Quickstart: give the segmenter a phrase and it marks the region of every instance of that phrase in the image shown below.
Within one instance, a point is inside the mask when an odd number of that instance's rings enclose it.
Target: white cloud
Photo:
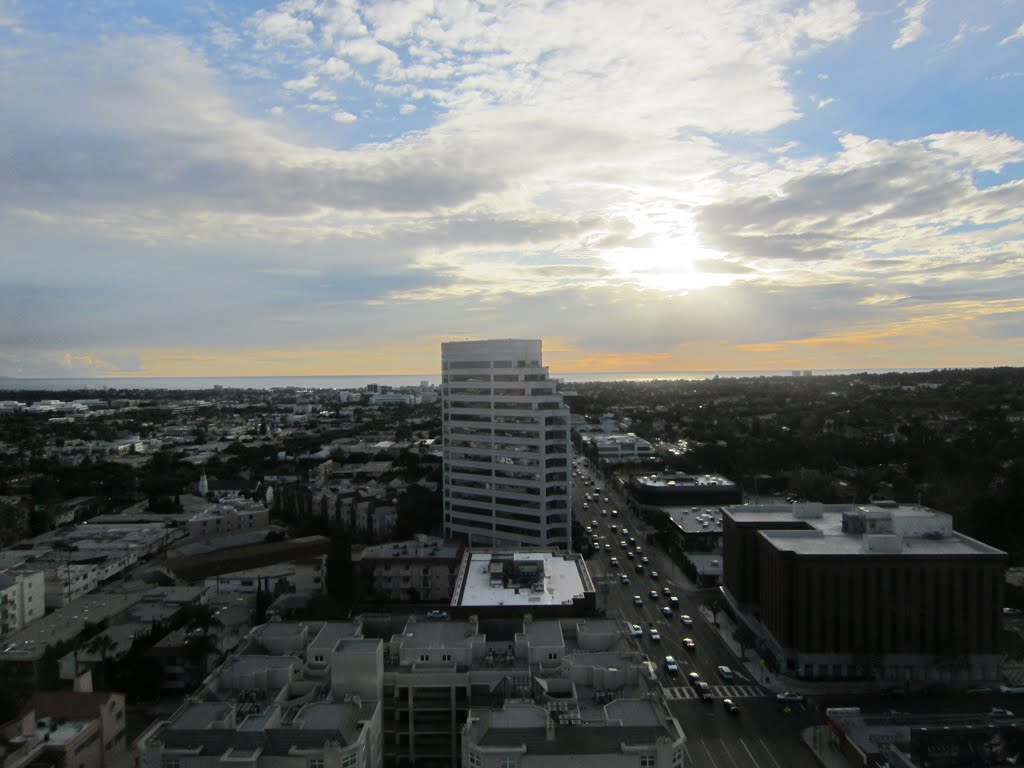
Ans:
[[[931,0],[917,0],[911,3],[905,0],[902,4],[904,12],[898,37],[892,44],[892,48],[897,49],[916,42],[928,32],[927,28],[924,23],[925,14],[931,4]]]
[[[1015,31],[1001,40],[999,44],[1003,45],[1016,40],[1024,39],[1024,23],[1022,23]]]
[[[341,109],[331,114],[332,119],[336,122],[344,124],[350,124],[355,122],[358,120],[357,116]]]
[[[416,105],[407,103],[405,103],[400,105],[399,110],[400,114],[404,115],[408,115],[414,113],[417,109]]]

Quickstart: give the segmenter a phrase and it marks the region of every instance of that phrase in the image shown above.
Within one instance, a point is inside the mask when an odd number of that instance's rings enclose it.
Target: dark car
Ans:
[[[733,700],[729,698],[722,699],[723,706],[729,714],[739,714],[739,707]]]

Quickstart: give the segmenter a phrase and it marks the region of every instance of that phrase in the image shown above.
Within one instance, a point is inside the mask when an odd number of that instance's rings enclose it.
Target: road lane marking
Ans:
[[[731,753],[728,748],[724,739],[720,739],[722,747],[729,759],[736,768],[739,768],[739,766],[735,759],[732,757]]]
[[[761,744],[763,748],[777,768],[782,768],[781,764],[774,758],[774,756],[765,743],[762,739],[758,738],[758,740]]]
[[[704,748],[712,765],[716,768],[718,768],[718,765],[714,759],[704,740],[701,740],[701,744]]]
[[[743,744],[743,749],[746,750],[746,754],[751,755],[751,762],[754,763],[754,768],[761,768],[761,764],[754,758],[754,754],[746,743],[740,736],[739,743]]]

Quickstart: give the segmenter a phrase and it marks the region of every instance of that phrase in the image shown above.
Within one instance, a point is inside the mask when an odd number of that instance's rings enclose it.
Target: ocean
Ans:
[[[322,376],[285,376],[155,377],[31,378],[0,377],[0,390],[26,390],[49,391],[86,390],[94,391],[115,390],[207,390],[217,386],[233,389],[265,389],[286,388],[309,389],[361,389],[370,384],[379,384],[391,387],[418,386],[422,381],[434,386],[440,383],[440,373],[416,374],[346,375]],[[551,373],[551,377],[568,383],[582,382],[677,380],[702,380],[716,377],[731,378],[793,376],[793,370],[762,370],[758,371],[694,371]],[[812,372],[816,375],[845,375],[861,373],[924,372],[933,369],[833,369]]]

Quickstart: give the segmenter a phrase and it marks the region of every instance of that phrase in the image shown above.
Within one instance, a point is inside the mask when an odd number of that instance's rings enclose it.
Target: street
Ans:
[[[687,738],[687,766],[718,768],[810,768],[818,764],[799,739],[799,730],[821,719],[798,708],[785,713],[769,692],[752,679],[700,609],[702,603],[717,592],[713,589],[698,589],[669,558],[647,541],[648,528],[627,508],[625,497],[603,480],[586,459],[575,459],[573,506],[577,521],[592,529],[586,540],[597,538],[599,548],[587,562],[606,615],[640,627],[644,636],[633,640],[654,664],[671,711],[678,718]],[[710,686],[711,700],[703,701],[688,676],[695,672]],[[679,674],[671,675],[666,668],[665,657],[671,656],[678,662]],[[662,610],[671,603],[664,591],[666,587],[679,603],[667,614]],[[725,681],[719,673],[718,666],[730,667],[734,679]],[[722,702],[728,698],[737,704],[738,711],[730,714]],[[684,648],[684,637],[693,641],[693,649]],[[682,615],[687,615],[693,624],[683,624]],[[656,630],[661,639],[652,639],[651,630]]]

